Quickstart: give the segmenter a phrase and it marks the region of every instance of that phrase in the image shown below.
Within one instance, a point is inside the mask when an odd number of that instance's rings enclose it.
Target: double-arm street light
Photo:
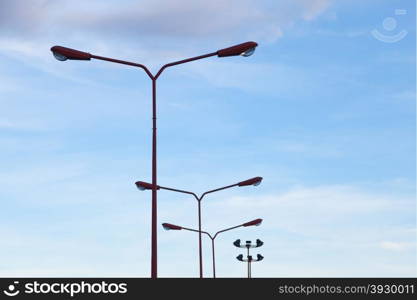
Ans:
[[[253,185],[254,186],[258,186],[262,181],[263,177],[255,177],[250,179],[239,182],[234,184],[204,192],[199,198],[196,193],[188,191],[156,185],[157,190],[161,189],[176,192],[188,194],[192,195],[197,200],[198,206],[198,220],[199,242],[199,260],[200,274],[200,278],[203,278],[203,273],[202,250],[202,233],[201,229],[202,225],[201,218],[201,202],[205,195],[215,192],[238,186],[238,187],[249,186]],[[141,181],[137,181],[136,186],[141,190],[153,190],[153,185],[149,183]]]
[[[246,57],[252,55],[258,43],[252,42],[247,42],[206,54],[178,61],[173,62],[163,65],[155,75],[152,74],[145,65],[137,63],[116,59],[100,56],[77,50],[60,46],[55,46],[51,48],[51,50],[56,59],[61,61],[72,60],[88,60],[95,59],[142,68],[152,81],[152,186],[157,187],[157,154],[156,113],[156,82],[160,75],[166,68],[213,56],[223,57],[236,56],[242,55]],[[151,254],[151,278],[157,278],[157,191],[155,187],[152,190],[152,217]]]
[[[223,232],[229,231],[240,227],[257,226],[258,226],[262,223],[262,219],[258,219],[260,218],[239,225],[224,229],[217,232],[213,235],[205,231],[198,230],[184,227],[172,224],[167,223],[163,223],[162,225],[165,230],[185,230],[194,232],[198,232],[199,234],[203,233],[207,235],[211,240],[212,244],[212,258],[213,274],[213,278],[216,278],[215,263],[215,240],[218,235]]]

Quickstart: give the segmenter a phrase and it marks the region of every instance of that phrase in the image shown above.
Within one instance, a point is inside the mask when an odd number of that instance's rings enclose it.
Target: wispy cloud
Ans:
[[[128,38],[133,43],[144,38],[160,36],[168,38],[173,43],[173,37],[184,39],[191,38],[199,40],[199,38],[235,41],[238,36],[240,39],[259,38],[263,41],[274,41],[282,35],[285,28],[300,20],[312,21],[327,9],[332,0],[318,0],[310,1],[304,0],[272,2],[260,2],[251,0],[213,1],[194,1],[188,0],[164,1],[160,0],[130,1],[117,2],[113,1],[106,2],[94,0],[74,6],[72,1],[60,1],[36,0],[29,3],[21,0],[13,1],[8,0],[0,2],[2,32],[23,37],[29,34],[37,40],[46,40],[51,39],[80,41],[82,38],[79,33],[88,38],[85,42],[95,36],[96,40],[104,39],[108,40],[110,35],[117,40]],[[177,41],[171,46],[175,47],[181,45],[184,49],[184,44]],[[148,40],[149,46],[153,48],[159,48],[153,42]],[[142,44],[142,49],[146,49],[146,44]]]
[[[384,241],[380,243],[381,248],[388,250],[397,251],[404,251],[410,248],[415,247],[415,243],[396,242],[390,241]]]
[[[0,25],[0,53],[21,61],[25,64],[65,79],[81,82],[80,78],[73,74],[77,66],[68,66],[64,70],[53,61],[49,48],[56,43],[105,56],[111,56],[117,53],[117,57],[144,63],[154,69],[167,62],[189,56],[208,49],[213,50],[247,40],[255,40],[260,43],[273,43],[284,34],[287,28],[300,21],[311,21],[318,17],[330,6],[331,0],[318,0],[310,1],[304,0],[272,2],[260,2],[252,0],[206,1],[178,0],[174,1],[150,0],[141,1],[127,0],[122,2],[110,1],[106,2],[95,0],[74,5],[72,1],[66,0],[59,1],[35,0],[30,2],[5,0],[0,3],[1,18]],[[236,86],[242,80],[242,76],[234,76],[234,81],[226,83],[230,86]],[[113,64],[104,64],[105,68],[114,68]],[[255,65],[251,71],[259,74]],[[92,84],[86,78],[83,83]],[[238,69],[232,66],[229,70]]]

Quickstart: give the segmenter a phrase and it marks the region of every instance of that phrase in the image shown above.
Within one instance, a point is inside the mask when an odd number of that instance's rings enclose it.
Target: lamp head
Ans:
[[[259,218],[254,220],[253,220],[249,222],[247,222],[241,225],[245,226],[243,227],[254,226],[259,226],[262,222],[263,220]]]
[[[256,247],[260,247],[265,243],[259,239],[257,239],[256,242]]]
[[[218,57],[238,56],[239,55],[244,56],[246,57],[251,55],[254,53],[255,49],[258,45],[256,42],[249,41],[251,42],[247,42],[230,47],[219,50],[217,52]]]
[[[154,186],[150,183],[145,182],[141,181],[137,181],[135,184],[138,189],[142,191],[147,190],[152,190]],[[156,186],[156,189],[158,190],[161,188],[158,186]]]
[[[183,228],[180,226],[168,223],[163,223],[162,225],[165,230],[180,230]]]
[[[256,177],[243,181],[239,182],[238,185],[239,187],[246,186],[251,186],[249,185],[257,186],[262,182],[263,178],[261,177]]]
[[[264,257],[262,255],[258,254],[257,255],[257,261],[260,261],[264,259]]]
[[[236,260],[243,261],[243,255],[241,254],[237,256],[236,258],[238,259]]]
[[[84,52],[77,50],[60,46],[53,46],[51,49],[55,58],[58,60],[62,61],[69,60],[90,60],[91,58],[91,54],[86,52]]]
[[[237,240],[233,242],[233,245],[237,247],[241,247],[240,242],[241,244],[241,240],[239,239],[237,239]]]

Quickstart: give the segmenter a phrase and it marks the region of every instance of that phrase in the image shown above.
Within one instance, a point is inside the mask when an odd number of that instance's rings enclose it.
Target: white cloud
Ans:
[[[413,243],[397,242],[389,241],[383,241],[380,243],[380,247],[387,250],[399,251],[403,251],[408,249],[411,247],[412,247],[416,245]]]
[[[331,0],[297,0],[297,1],[302,3],[302,6],[304,6],[304,10],[303,17],[306,20],[311,20],[315,19],[315,18],[326,10],[330,4]]]
[[[226,206],[240,206],[254,208],[259,208],[275,206],[277,207],[284,207],[292,211],[298,208],[310,208],[304,212],[310,214],[314,211],[315,215],[320,214],[324,215],[331,211],[331,216],[335,216],[340,214],[373,212],[381,210],[388,210],[397,206],[398,209],[404,209],[401,204],[407,203],[408,206],[412,204],[409,198],[395,198],[391,195],[377,194],[366,192],[354,186],[344,185],[323,185],[325,186],[308,187],[298,186],[280,194],[245,197],[233,197],[227,201]]]
[[[6,35],[20,38],[24,40],[50,41],[54,40],[67,41],[76,44],[82,42],[89,44],[92,40],[113,42],[127,40],[130,45],[134,44],[136,49],[145,49],[154,51],[160,47],[155,41],[158,36],[162,37],[174,48],[187,49],[194,43],[183,43],[190,38],[201,44],[211,43],[214,39],[216,45],[238,42],[251,38],[255,38],[262,42],[272,42],[281,37],[286,28],[300,20],[310,21],[316,18],[328,8],[332,0],[300,0],[272,1],[262,2],[251,0],[212,1],[188,0],[165,1],[161,0],[129,1],[120,2],[112,1],[105,2],[94,0],[73,5],[73,1],[66,0],[60,1],[35,0],[28,4],[20,0],[14,1],[6,0],[1,2],[0,8],[2,19],[2,30]],[[36,56],[39,51],[30,51],[31,56]],[[177,39],[175,43],[173,37]]]
[[[53,59],[49,50],[51,46],[58,44],[105,56],[115,56],[122,59],[142,62],[153,70],[165,63],[206,51],[220,48],[248,40],[255,40],[261,44],[274,42],[283,35],[288,27],[301,20],[311,21],[321,15],[330,4],[332,0],[317,0],[313,1],[297,0],[262,2],[252,0],[212,1],[178,0],[174,1],[153,0],[137,1],[129,0],[122,3],[113,1],[104,2],[96,0],[80,3],[74,7],[73,1],[66,0],[60,1],[35,0],[28,4],[21,0],[6,0],[0,2],[0,17],[4,16],[0,24],[0,53],[33,67],[62,78],[81,83],[94,84],[91,80],[82,79],[74,74],[78,64],[66,64],[65,69]],[[242,87],[253,76],[239,84],[241,77],[230,76],[225,85]],[[106,68],[118,67],[111,64],[102,64]],[[250,70],[258,75],[254,65]],[[217,84],[224,84],[217,78]],[[94,64],[97,68],[102,65]]]

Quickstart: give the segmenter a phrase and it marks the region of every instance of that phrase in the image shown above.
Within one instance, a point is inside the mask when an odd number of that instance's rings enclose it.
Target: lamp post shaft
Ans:
[[[213,278],[216,278],[215,263],[215,250],[214,237],[212,240],[212,257],[213,263],[212,261],[213,271]]]
[[[199,261],[200,271],[199,269],[200,274],[200,278],[203,278],[203,270],[202,251],[202,241],[201,216],[201,199],[199,199],[198,202],[198,217],[199,235]]]
[[[156,108],[156,79],[152,77],[152,124],[153,122],[152,131],[152,186],[153,184],[152,193],[152,225],[151,246],[151,278],[157,278],[157,187],[157,147]]]
[[[248,278],[252,277],[250,275],[250,267],[249,252],[249,247],[247,247],[247,252],[248,266]]]

